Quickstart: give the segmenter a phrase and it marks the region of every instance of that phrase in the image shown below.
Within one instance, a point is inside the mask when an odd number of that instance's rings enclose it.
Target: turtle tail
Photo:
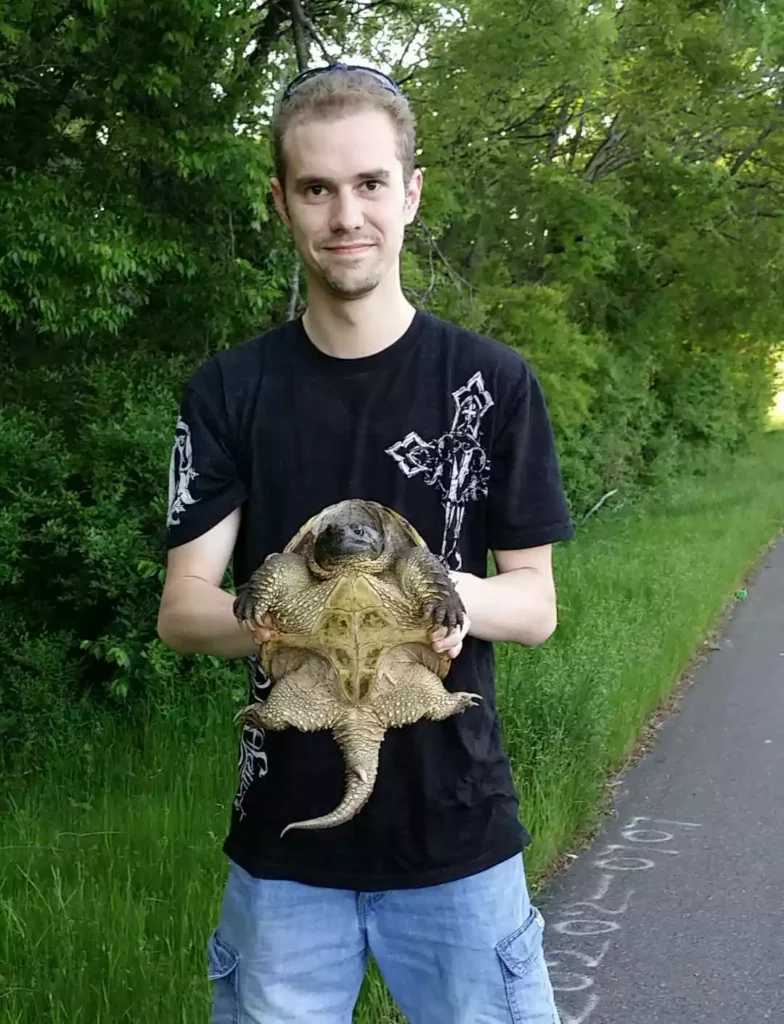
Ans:
[[[378,771],[379,753],[385,730],[372,713],[361,713],[355,707],[334,726],[333,734],[343,753],[346,769],[346,786],[343,798],[335,810],[323,816],[290,824],[281,832],[281,837],[292,829],[306,829],[317,830],[330,828],[345,823],[356,815],[367,802],[373,790]]]

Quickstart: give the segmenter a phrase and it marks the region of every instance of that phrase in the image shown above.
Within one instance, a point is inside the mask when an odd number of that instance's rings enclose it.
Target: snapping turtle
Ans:
[[[272,621],[271,638],[259,648],[262,665],[274,684],[266,701],[246,706],[234,719],[275,731],[293,727],[304,731],[331,730],[344,755],[347,787],[339,807],[324,816],[289,824],[282,834],[291,829],[322,829],[339,825],[354,817],[369,799],[376,780],[380,746],[387,728],[407,725],[422,719],[442,720],[475,704],[481,697],[474,693],[448,691],[441,682],[449,670],[451,658],[432,649],[429,633],[438,626],[454,627],[464,622],[464,607],[450,576],[411,524],[391,509],[371,501],[352,499],[327,507],[304,524],[282,553],[271,555],[238,591],[233,610],[238,620],[258,622],[269,611]]]

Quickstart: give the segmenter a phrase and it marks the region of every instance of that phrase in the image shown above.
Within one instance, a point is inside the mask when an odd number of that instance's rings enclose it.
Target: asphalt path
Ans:
[[[623,777],[609,814],[590,848],[581,852],[536,900],[546,919],[545,949],[562,1024],[752,1024],[761,1020],[784,1024],[784,541],[770,551],[748,589],[748,597],[736,604],[717,649],[698,668],[675,713],[661,724],[655,746]]]

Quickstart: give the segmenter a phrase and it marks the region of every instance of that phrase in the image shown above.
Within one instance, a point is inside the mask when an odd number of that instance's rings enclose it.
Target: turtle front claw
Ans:
[[[236,618],[241,622],[249,622],[253,623],[257,622],[257,599],[249,582],[237,588],[237,594],[233,604],[233,612]],[[258,619],[260,620],[262,616],[258,613]]]
[[[425,610],[427,615],[432,621],[435,628],[445,626],[450,631],[464,624],[465,611],[462,601],[456,591],[453,592],[443,595],[439,600],[428,605]]]

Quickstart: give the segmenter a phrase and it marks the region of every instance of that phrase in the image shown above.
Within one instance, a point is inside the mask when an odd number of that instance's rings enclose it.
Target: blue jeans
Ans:
[[[309,886],[294,882],[256,879],[232,862],[219,923],[208,942],[209,977],[214,985],[212,1024],[349,1024],[367,965],[368,951],[372,953],[391,992],[411,1024],[560,1024],[542,950],[543,918],[529,900],[521,854],[490,869],[458,881],[425,888],[368,893]]]

